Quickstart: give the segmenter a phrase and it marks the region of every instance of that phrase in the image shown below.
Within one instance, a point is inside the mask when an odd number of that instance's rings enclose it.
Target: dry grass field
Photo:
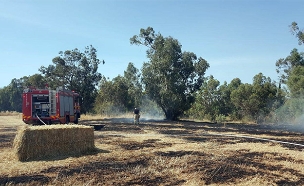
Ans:
[[[38,161],[24,162],[19,162],[16,158],[12,147],[17,128],[23,125],[20,115],[12,115],[8,116],[0,116],[0,185],[154,185],[279,185],[304,185],[304,147],[294,145],[254,139],[229,136],[212,135],[219,134],[250,136],[300,144],[304,144],[304,132],[298,131],[293,132],[284,130],[286,128],[276,129],[270,126],[262,126],[251,124],[229,124],[223,125],[199,122],[182,121],[178,122],[155,121],[151,120],[142,121],[139,125],[133,125],[132,120],[124,118],[104,119],[94,122],[106,124],[102,130],[94,132],[97,151],[92,154],[76,157],[60,157]],[[81,124],[88,124],[93,122],[88,120],[82,120]]]

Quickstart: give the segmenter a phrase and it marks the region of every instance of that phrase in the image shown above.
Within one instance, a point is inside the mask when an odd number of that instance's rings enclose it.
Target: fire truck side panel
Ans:
[[[66,120],[68,117],[69,121],[73,121],[74,119],[74,103],[73,94],[72,94],[69,92],[60,92],[59,95],[59,113],[61,120],[62,123],[66,123]]]
[[[70,115],[73,116],[74,114],[74,109],[73,104],[74,106],[73,101],[73,97],[72,94],[69,98],[68,102],[70,103],[68,104],[69,106]]]
[[[60,95],[59,97],[60,103],[60,117],[63,117],[67,115],[72,115],[74,114],[73,105],[73,97],[69,96]]]
[[[59,108],[60,114],[59,112],[60,116],[60,117],[64,117],[64,103],[65,105],[64,100],[64,96],[63,95],[59,95],[59,101],[60,105]]]
[[[23,93],[23,100],[22,109],[23,117],[23,121],[28,124],[29,123],[30,123],[31,116],[32,110],[32,95],[27,93]]]

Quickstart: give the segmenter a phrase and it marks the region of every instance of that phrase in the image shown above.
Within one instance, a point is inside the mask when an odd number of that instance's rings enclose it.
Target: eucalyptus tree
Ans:
[[[262,73],[256,74],[253,79],[253,87],[254,91],[253,94],[257,95],[258,100],[258,104],[259,110],[258,115],[254,116],[256,117],[263,118],[267,116],[268,114],[279,106],[277,103],[281,101],[282,98],[280,92],[281,90],[277,87],[276,82],[272,81],[270,77],[265,76]]]
[[[231,117],[229,118],[235,120],[241,119],[240,118],[240,114],[239,116],[238,110],[235,106],[231,100],[231,93],[239,87],[242,83],[240,79],[238,78],[233,78],[229,84],[228,85],[225,81],[223,85],[219,86],[220,102],[220,114]]]
[[[282,98],[279,105],[283,105],[278,109],[277,108],[275,117],[277,122],[291,122],[295,121],[298,117],[302,117],[303,110],[303,106],[304,98],[303,100],[304,92],[303,88],[304,84],[304,52],[299,52],[298,49],[293,49],[290,53],[290,55],[285,58],[279,59],[276,63],[277,71],[280,75],[280,80],[282,83],[287,85],[287,89],[285,91],[281,90],[279,96],[280,94]],[[298,40],[298,44],[301,45],[304,43],[304,34],[303,29],[301,30],[296,22],[292,22],[289,26],[292,34],[295,35]]]
[[[290,73],[287,83],[287,85],[290,91],[291,95],[291,97],[295,98],[304,97],[304,66],[299,66],[294,68],[293,68]]]
[[[298,39],[298,44],[300,45],[304,44],[304,32],[302,28],[302,30],[299,28],[297,23],[296,22],[292,22],[290,26],[291,31],[293,35],[295,35]]]
[[[39,70],[44,76],[50,87],[53,88],[61,87],[79,92],[83,99],[81,110],[85,113],[91,110],[97,94],[97,87],[102,77],[102,76],[98,71],[99,64],[105,63],[97,58],[97,50],[92,46],[86,46],[84,52],[82,52],[76,48],[72,50],[60,51],[58,56],[52,59],[53,64],[46,67],[42,66]]]
[[[114,78],[113,79],[108,85],[109,86],[110,85],[111,87],[106,88],[108,89],[102,89],[101,87],[100,91],[104,92],[105,91],[109,91],[105,94],[107,94],[107,98],[106,99],[111,103],[112,111],[118,113],[126,112],[128,109],[129,104],[130,104],[128,92],[128,86],[127,82],[125,78],[121,76],[118,76]]]
[[[10,111],[14,111],[21,112],[22,110],[22,94],[24,86],[24,78],[17,79],[15,78],[13,79],[12,79],[9,85],[4,87],[1,89],[0,90],[0,111],[6,111],[6,110]]]
[[[192,106],[191,110],[193,115],[194,116],[198,117],[200,119],[207,119],[211,121],[215,121],[216,117],[220,114],[221,106],[221,100],[219,88],[220,82],[217,80],[212,76],[211,76],[207,78],[207,79],[202,85],[199,91],[197,91],[196,96],[195,102]]]
[[[295,68],[299,67],[304,66],[304,52],[299,52],[298,49],[294,48],[290,53],[290,55],[285,58],[281,58],[278,60],[276,62],[277,69],[276,70],[279,75],[280,81],[280,83],[285,84],[287,84],[287,82],[290,76],[290,74],[293,70]],[[296,36],[298,40],[298,44],[301,45],[304,43],[304,31],[299,28],[297,23],[296,22],[292,22],[289,26],[292,34]],[[288,84],[290,85],[290,81]],[[293,81],[295,80],[294,78]]]
[[[262,73],[256,74],[253,79],[253,84],[247,84],[249,83],[239,85],[238,88],[231,92],[231,100],[232,102],[238,110],[242,117],[246,117],[253,120],[258,121],[259,118],[263,118],[269,114],[270,112],[274,110],[274,107],[280,96],[278,93],[279,90],[275,83],[271,81],[270,77],[266,77]]]
[[[111,95],[113,91],[112,87],[113,83],[113,82],[103,76],[99,84],[99,88],[98,91],[94,104],[94,111],[99,114],[104,115],[102,114],[109,115],[112,111],[111,107],[113,106],[112,99],[111,100],[112,96]]]
[[[10,95],[8,86],[4,86],[3,88],[0,88],[0,112],[3,111],[13,111],[13,110],[11,106],[10,99]]]
[[[159,33],[156,33],[152,27],[148,27],[147,29],[140,29],[139,35],[134,35],[130,40],[130,44],[143,45],[148,48],[146,52],[149,61],[144,63],[142,69],[142,80],[144,88],[148,96],[158,104],[165,114],[167,120],[176,120],[184,111],[189,109],[194,100],[194,92],[198,90],[204,81],[205,72],[209,66],[208,62],[201,57],[197,57],[193,52],[182,51],[182,46],[177,39],[170,36],[169,37],[165,37]]]
[[[123,114],[129,111],[134,108],[135,104],[135,96],[132,95],[133,91],[131,94],[130,88],[132,89],[129,84],[127,80],[127,79],[122,76],[119,75],[111,80],[107,79],[103,77],[103,78],[100,83],[97,97],[94,106],[94,108],[96,112],[101,114],[112,115]]]
[[[124,77],[126,81],[128,88],[128,103],[127,107],[128,109],[132,109],[135,107],[140,107],[142,100],[143,93],[142,92],[142,85],[140,81],[141,74],[140,73],[139,69],[136,68],[132,62],[130,62],[127,67],[127,68],[124,72]]]
[[[244,83],[246,84],[241,84],[236,90],[232,91],[231,96],[231,100],[236,108],[237,108],[238,112],[243,118],[246,117],[250,117],[250,119],[254,119],[254,117],[258,114],[259,110],[259,102],[258,98],[256,94],[254,94],[254,89],[252,85],[253,84]]]
[[[279,75],[280,81],[280,83],[285,84],[287,84],[288,79],[292,70],[297,67],[302,66],[304,66],[304,52],[299,52],[298,49],[294,48],[290,53],[290,55],[285,58],[280,58],[280,59],[276,61],[276,65],[277,69],[276,70]]]
[[[41,88],[41,89],[46,87],[47,85],[48,87],[48,82],[45,80],[44,76],[43,76],[40,74],[36,74],[29,76],[25,76],[22,78],[24,82],[24,86],[29,87],[31,86],[37,88]]]
[[[121,114],[127,112],[129,112],[135,108],[133,107],[138,107],[141,105],[142,95],[142,90],[140,80],[140,75],[139,70],[135,67],[133,63],[129,62],[127,69],[124,72],[124,76],[118,76],[110,80],[103,77],[100,83],[98,93],[95,104],[94,108],[97,113],[106,114],[106,115]]]

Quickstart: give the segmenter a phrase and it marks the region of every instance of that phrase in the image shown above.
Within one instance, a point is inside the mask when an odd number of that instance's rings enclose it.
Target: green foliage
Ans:
[[[267,79],[262,73],[258,73],[253,79],[253,84],[242,84],[235,90],[231,94],[231,99],[233,104],[235,105],[242,117],[250,118],[256,121],[261,117],[265,117],[276,107],[281,106],[276,103],[282,99],[283,99],[281,95],[277,93],[279,91],[274,82],[271,82],[271,79],[268,77]]]
[[[35,74],[31,76],[24,76],[22,79],[24,88],[25,87],[33,87],[42,89],[46,87],[48,84],[45,79],[41,74]]]
[[[231,98],[231,93],[239,87],[242,83],[240,79],[238,78],[234,78],[227,86],[227,83],[225,81],[224,84],[219,87],[220,105],[220,113],[226,116],[228,116],[229,115],[231,119],[236,120],[240,119],[240,115],[236,113],[238,113],[238,111],[234,104],[232,103]]]
[[[216,123],[221,118],[225,117],[229,115],[231,119],[240,119],[240,116],[238,114],[237,109],[234,105],[231,100],[231,92],[237,89],[241,84],[241,80],[237,78],[233,79],[230,84],[225,83],[222,85],[219,84],[221,83],[212,76],[209,76],[206,80],[201,87],[199,91],[196,92],[195,102],[192,105],[190,110],[186,112],[186,116],[187,115],[192,118],[202,119],[206,119]]]
[[[83,98],[83,101],[81,107],[82,113],[86,113],[87,111],[91,111],[97,94],[97,86],[102,77],[98,71],[98,66],[101,62],[97,57],[97,50],[92,46],[86,47],[84,52],[82,52],[76,48],[77,49],[71,50],[67,50],[64,52],[60,51],[58,56],[52,59],[53,64],[46,67],[42,66],[39,70],[44,76],[50,87],[54,89],[61,87],[78,92]]]
[[[259,107],[260,109],[259,114],[263,114],[263,116],[264,116],[270,113],[270,112],[272,109],[280,105],[276,105],[277,100],[278,101],[282,102],[283,96],[279,94],[279,90],[276,85],[274,81],[273,83],[269,77],[266,78],[262,73],[260,73],[253,77],[253,84],[254,92],[257,96],[259,101]]]
[[[292,22],[290,26],[291,31],[293,35],[295,35],[298,39],[298,44],[301,45],[304,43],[304,31],[299,29],[298,24],[296,22]]]
[[[304,120],[303,118],[304,108],[304,99],[302,98],[289,98],[291,99],[287,99],[284,105],[276,110],[275,114],[274,118],[275,117],[276,122],[287,124],[297,123],[302,124],[303,124]]]
[[[172,120],[176,120],[185,110],[189,109],[194,100],[194,96],[193,93],[200,87],[203,82],[205,72],[209,65],[202,57],[198,58],[193,52],[182,52],[180,43],[175,39],[171,37],[164,37],[160,34],[155,34],[153,28],[149,27],[146,29],[141,29],[139,35],[133,36],[130,40],[131,44],[148,46],[147,55],[150,61],[145,63],[142,68],[142,81],[148,96],[159,105],[162,109],[167,119]]]
[[[217,119],[215,119],[217,123],[222,124],[225,122],[226,118],[226,116],[222,114],[220,114],[215,118]]]
[[[249,84],[245,83],[247,84],[242,84],[235,90],[231,93],[231,100],[235,106],[236,106],[243,117],[246,115],[250,115],[255,113],[258,111],[257,104],[254,102],[257,102],[257,97],[252,94],[253,92],[253,88],[251,84]]]
[[[126,83],[128,87],[128,107],[127,105],[128,110],[135,108],[133,107],[138,107],[141,105],[142,99],[142,85],[140,81],[140,78],[141,74],[140,74],[138,69],[134,66],[134,64],[130,62],[127,68],[125,72],[124,70],[124,77],[126,81]]]
[[[0,90],[0,111],[14,111],[21,112],[22,108],[22,100],[23,84],[23,80],[21,79],[16,79],[14,78],[9,85],[1,89]]]
[[[11,105],[11,110],[14,111],[21,112],[22,106],[22,99],[23,87],[22,80],[13,79],[8,87],[8,90],[10,97],[9,101]]]
[[[195,119],[203,120],[205,117],[205,113],[201,112],[202,105],[198,104],[197,101],[193,101],[195,102],[191,105],[190,109],[189,109],[185,111],[183,116],[186,117],[190,118]]]
[[[290,55],[285,58],[283,58],[279,59],[276,63],[277,68],[276,70],[280,77],[280,82],[284,84],[286,84],[286,83],[293,68],[300,66],[304,66],[304,53],[302,52],[298,52],[298,50],[297,49],[293,49],[290,53]]]
[[[104,77],[100,83],[99,90],[95,104],[95,111],[98,113],[109,115],[125,113],[125,112],[130,111],[134,109],[134,107],[138,107],[141,105],[142,97],[142,88],[139,79],[140,75],[139,70],[134,67],[133,63],[129,63],[127,69],[124,73],[124,77],[120,76],[115,77],[111,82]]]
[[[303,97],[304,95],[304,66],[298,66],[296,67],[295,67],[291,70],[290,75],[287,81],[287,85],[291,93],[291,96],[295,98],[296,97]]]
[[[108,115],[111,115],[111,113],[122,113],[126,112],[127,108],[128,100],[128,88],[126,82],[124,78],[120,76],[117,77],[112,80],[114,81],[109,81],[105,79],[104,77],[100,83],[100,85],[97,97],[95,103],[95,109],[97,112],[102,114],[105,113]]]
[[[196,100],[194,105],[193,103],[193,111],[199,112],[199,114],[197,114],[201,119],[205,118],[211,121],[215,121],[216,117],[216,116],[220,114],[220,96],[218,88],[219,84],[220,84],[218,80],[214,79],[212,75],[208,80],[209,81],[205,81],[196,95]]]
[[[0,89],[0,111],[13,111],[10,101],[10,96],[11,96],[8,89],[9,89],[7,85],[6,87]],[[17,109],[19,110],[22,108]]]

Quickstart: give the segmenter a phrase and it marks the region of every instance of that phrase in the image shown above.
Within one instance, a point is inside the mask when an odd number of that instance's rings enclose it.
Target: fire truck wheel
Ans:
[[[78,117],[75,117],[74,124],[78,124]]]
[[[67,125],[70,121],[69,116],[66,116],[66,123]]]

